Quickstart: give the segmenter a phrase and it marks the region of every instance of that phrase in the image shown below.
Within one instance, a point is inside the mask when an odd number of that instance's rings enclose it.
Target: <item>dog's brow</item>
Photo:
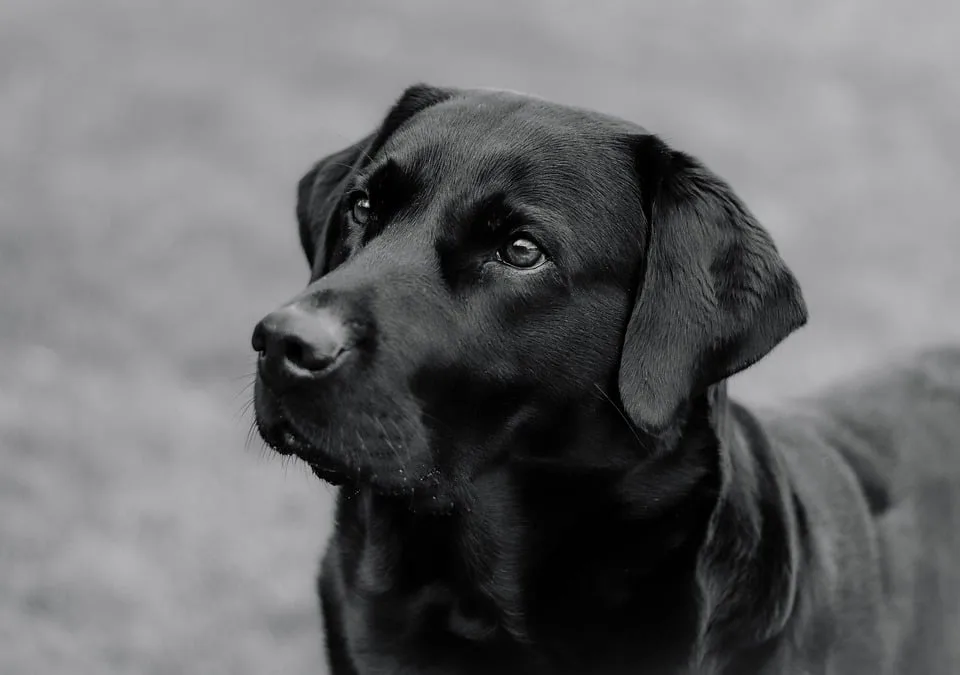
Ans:
[[[461,232],[461,236],[474,236],[485,239],[508,230],[522,230],[534,236],[556,255],[571,247],[572,234],[561,217],[547,209],[526,202],[503,191],[494,191],[480,198],[464,195],[447,206],[442,215],[443,220]]]
[[[362,185],[371,188],[376,184],[381,182],[390,177],[390,174],[399,169],[397,161],[392,158],[387,158],[371,164],[356,174],[355,180],[355,184],[359,186]]]
[[[479,198],[472,194],[462,194],[450,202],[444,209],[442,219],[446,222],[456,223],[468,229],[487,231],[494,230],[506,223],[517,215],[517,209],[513,206],[505,193],[501,191],[495,191]]]
[[[412,202],[420,190],[421,184],[415,173],[407,170],[395,158],[389,158],[376,167],[366,177],[360,176],[358,181],[366,186],[376,204],[377,208],[385,216],[392,215]]]

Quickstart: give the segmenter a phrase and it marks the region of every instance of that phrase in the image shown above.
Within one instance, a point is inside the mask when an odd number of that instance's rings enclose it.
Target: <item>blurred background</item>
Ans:
[[[513,88],[631,118],[695,154],[730,181],[770,230],[804,286],[811,312],[811,324],[734,383],[734,392],[754,401],[793,396],[922,344],[960,339],[960,221],[956,205],[960,175],[960,4],[952,1],[838,0],[637,3],[569,0],[456,3],[422,0],[350,2],[221,0],[4,0],[0,5],[0,438],[0,674],[324,673],[313,575],[329,530],[331,492],[298,464],[281,462],[245,440],[249,427],[250,333],[255,321],[307,281],[293,217],[295,182],[314,160],[367,133],[406,85],[416,82]]]

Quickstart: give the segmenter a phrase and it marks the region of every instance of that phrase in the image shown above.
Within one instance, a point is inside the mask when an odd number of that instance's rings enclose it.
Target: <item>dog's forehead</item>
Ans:
[[[382,145],[360,176],[361,184],[377,174],[404,178],[396,183],[418,192],[409,216],[391,228],[395,236],[409,236],[412,232],[453,242],[469,235],[475,214],[493,202],[527,214],[538,214],[528,223],[557,250],[568,251],[567,260],[571,267],[602,259],[608,268],[612,260],[633,259],[636,225],[640,208],[631,138],[646,133],[640,126],[614,118],[521,95],[483,92],[442,102],[422,111],[403,123]]]
[[[522,165],[532,171],[545,170],[593,176],[618,167],[611,166],[611,160],[624,159],[622,140],[632,135],[645,133],[642,128],[626,121],[512,92],[474,90],[423,110],[399,128],[383,145],[382,154],[409,166],[442,168],[445,172],[482,169],[489,177],[497,166],[513,168]]]

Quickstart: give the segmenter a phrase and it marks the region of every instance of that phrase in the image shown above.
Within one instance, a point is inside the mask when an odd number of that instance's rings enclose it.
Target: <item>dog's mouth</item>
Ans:
[[[294,456],[305,462],[319,478],[331,484],[338,485],[345,484],[349,469],[345,463],[332,457],[295,428],[293,424],[281,416],[268,427],[258,419],[257,425],[259,433],[264,441],[271,449],[284,456]]]
[[[255,422],[258,433],[267,446],[279,454],[285,456],[295,456],[308,464],[316,475],[323,480],[335,485],[343,484],[349,474],[349,468],[345,462],[334,457],[297,427],[280,405],[275,395],[262,383],[258,380],[255,393]]]
[[[316,452],[315,446],[300,433],[293,426],[288,420],[281,418],[273,422],[269,429],[263,422],[258,422],[260,435],[266,443],[275,451],[282,455],[294,455],[304,460]]]
[[[353,453],[341,442],[331,444],[323,441],[333,438],[342,440],[342,429],[338,429],[336,420],[327,420],[327,424],[314,430],[314,425],[322,423],[298,417],[266,384],[258,379],[255,385],[255,427],[265,444],[280,455],[298,458],[306,463],[317,477],[333,486],[370,486],[380,495],[402,497],[414,508],[433,511],[449,511],[452,507],[451,498],[440,491],[441,471],[430,461],[424,461],[424,455],[400,458],[401,441],[383,436],[386,448],[377,448],[373,445],[378,439],[353,429],[360,447]],[[365,415],[363,419],[378,420],[372,415]],[[389,427],[377,422],[384,431]]]

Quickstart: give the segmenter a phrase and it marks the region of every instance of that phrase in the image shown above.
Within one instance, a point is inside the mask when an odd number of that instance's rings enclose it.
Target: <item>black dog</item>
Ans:
[[[307,460],[322,479],[341,485],[335,531],[318,580],[333,674],[761,673],[957,675],[960,662],[960,350],[930,352],[880,375],[779,413],[754,414],[726,398],[724,380],[760,359],[808,318],[801,292],[767,233],[720,178],[643,129],[624,121],[511,93],[418,86],[408,89],[371,136],[319,162],[300,182],[297,211],[303,248],[312,264],[311,282],[299,296],[261,321],[252,338],[259,357],[256,403],[259,431],[272,448]]]

